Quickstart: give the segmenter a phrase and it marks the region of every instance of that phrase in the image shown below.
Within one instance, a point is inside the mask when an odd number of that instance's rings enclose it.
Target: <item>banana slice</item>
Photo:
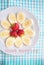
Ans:
[[[24,37],[23,35],[22,40],[25,46],[26,44],[26,46],[30,45],[30,43],[31,41],[29,37],[25,36]]]
[[[16,18],[15,14],[11,13],[8,18],[8,19],[12,25],[13,24],[16,22]]]
[[[6,46],[9,47],[13,46],[15,41],[15,38],[13,37],[9,37],[6,41]]]
[[[22,23],[22,27],[25,28],[30,27],[32,24],[32,20],[26,20],[26,21]]]
[[[19,37],[17,37],[15,41],[15,45],[16,47],[20,47],[22,44],[22,39]]]
[[[9,36],[10,36],[9,33],[11,31],[7,30],[3,30],[5,31],[0,32],[0,37],[5,38]]]
[[[20,12],[22,13],[18,13],[17,16],[17,20],[20,24],[21,23],[25,20],[25,16],[24,13]]]
[[[3,28],[8,29],[9,29],[11,25],[10,24],[7,20],[3,20],[5,21],[1,21],[1,24]]]
[[[30,37],[32,37],[36,34],[35,33],[32,29],[26,29],[24,30],[26,35]]]

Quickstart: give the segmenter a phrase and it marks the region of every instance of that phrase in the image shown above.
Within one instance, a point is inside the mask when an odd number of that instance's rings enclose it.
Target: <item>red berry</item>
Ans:
[[[18,35],[16,31],[11,31],[10,33],[10,37],[11,36],[17,37]]]
[[[14,25],[10,28],[14,31],[15,31],[19,29],[19,25],[20,24],[17,23],[13,24]]]
[[[24,34],[24,30],[20,29],[19,29],[17,33],[20,37],[22,34]]]

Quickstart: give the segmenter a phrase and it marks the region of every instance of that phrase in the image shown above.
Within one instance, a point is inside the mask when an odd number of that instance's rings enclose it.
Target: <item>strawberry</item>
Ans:
[[[10,37],[11,36],[17,37],[18,35],[16,31],[11,31],[10,33]]]
[[[15,31],[19,29],[19,25],[20,24],[16,23],[12,25],[11,28],[14,32]]]
[[[20,37],[22,34],[24,34],[24,30],[20,29],[19,29],[17,33]]]

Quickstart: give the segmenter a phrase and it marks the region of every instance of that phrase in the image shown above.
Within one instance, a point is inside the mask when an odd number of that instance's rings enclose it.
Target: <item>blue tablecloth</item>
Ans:
[[[0,52],[0,65],[44,65],[44,0],[0,0],[0,11],[6,9],[6,8],[14,6],[26,8],[27,9],[34,14],[38,21],[40,31],[39,38],[38,42],[37,43],[31,52],[29,52],[29,53],[22,56],[14,56],[8,55],[1,51]]]

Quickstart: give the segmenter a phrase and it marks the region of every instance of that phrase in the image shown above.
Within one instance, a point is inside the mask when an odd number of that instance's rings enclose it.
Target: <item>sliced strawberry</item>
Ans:
[[[24,34],[24,30],[20,29],[19,29],[17,33],[20,37],[22,34]]]
[[[10,37],[11,36],[17,37],[18,35],[16,31],[11,31],[10,33]]]
[[[19,25],[20,24],[16,23],[12,25],[11,28],[14,32],[15,31],[19,29]]]

